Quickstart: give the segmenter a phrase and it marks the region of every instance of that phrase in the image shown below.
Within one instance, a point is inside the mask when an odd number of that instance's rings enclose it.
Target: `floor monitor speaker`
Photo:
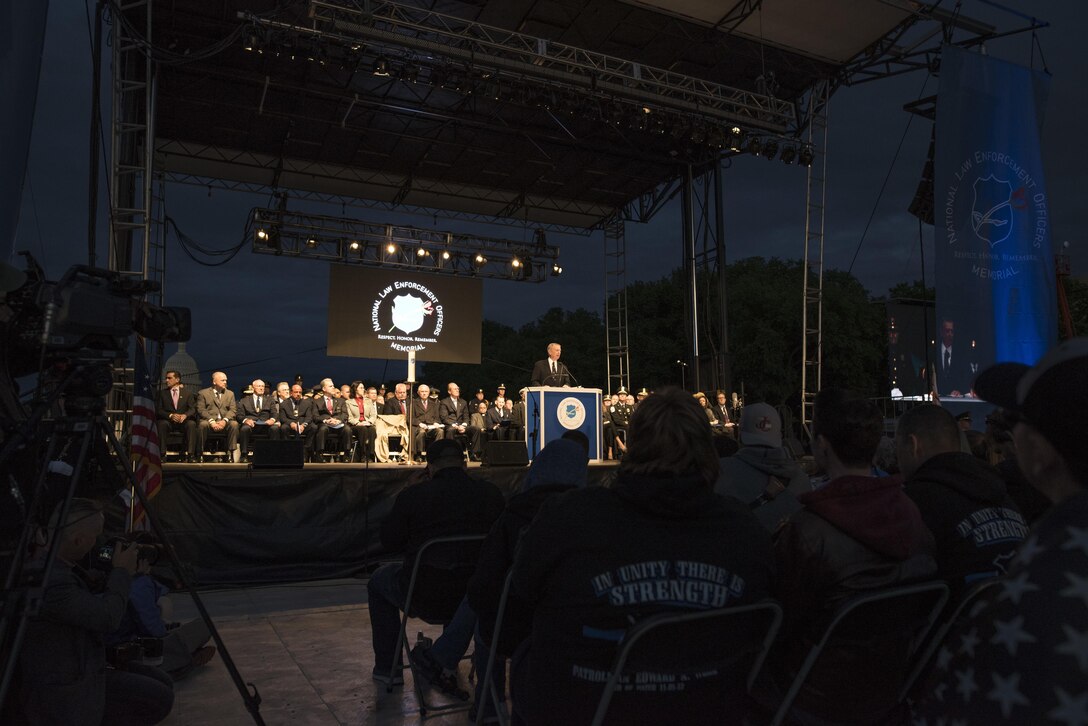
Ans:
[[[494,440],[486,442],[482,465],[501,466],[527,466],[529,462],[525,443],[521,441],[503,441]]]
[[[263,440],[259,439],[252,442],[253,456],[252,460],[254,469],[263,468],[261,469],[273,468],[284,469],[303,468],[304,462],[304,440],[296,438],[283,440]]]

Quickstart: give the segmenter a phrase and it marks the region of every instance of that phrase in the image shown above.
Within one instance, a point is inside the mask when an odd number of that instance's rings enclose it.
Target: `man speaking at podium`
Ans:
[[[565,364],[560,363],[561,345],[553,342],[547,346],[548,358],[538,361],[534,366],[531,379],[531,386],[570,387],[573,379]]]

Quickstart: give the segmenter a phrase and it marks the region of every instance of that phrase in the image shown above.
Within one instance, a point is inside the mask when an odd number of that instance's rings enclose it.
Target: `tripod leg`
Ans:
[[[186,577],[173,545],[141,488],[133,470],[126,466],[125,470],[130,486],[142,505],[152,529],[162,544],[178,579],[191,597],[218,648],[222,660],[251,717],[258,726],[263,726],[264,722],[259,711],[261,698],[255,686],[244,682],[202,600],[199,595]],[[103,431],[114,454],[122,461],[130,460],[108,423],[101,417],[96,420]]]

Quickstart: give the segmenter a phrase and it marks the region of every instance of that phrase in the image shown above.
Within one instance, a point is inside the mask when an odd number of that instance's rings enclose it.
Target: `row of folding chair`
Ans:
[[[676,653],[683,654],[685,669],[706,670],[723,666],[723,654],[738,657],[751,658],[744,686],[751,692],[782,623],[782,608],[776,601],[768,600],[753,604],[692,612],[663,613],[646,619],[629,628],[618,645],[609,678],[604,687],[592,722],[594,726],[604,723],[611,702],[624,675],[635,669],[676,668]],[[770,723],[777,726],[787,720],[795,700],[826,649],[838,638],[855,636],[860,632],[869,632],[878,622],[887,627],[887,612],[898,614],[903,635],[913,643],[909,673],[900,693],[900,703],[934,655],[952,623],[968,603],[995,581],[978,585],[966,595],[957,608],[936,627],[949,598],[949,587],[945,582],[926,582],[881,590],[852,598],[837,609],[818,641],[813,645],[779,703]],[[433,547],[482,544],[483,535],[435,538],[422,545],[414,560],[391,673],[400,667],[400,654],[405,653],[408,668],[412,668],[408,650],[407,626],[418,581],[420,565]],[[498,667],[497,638],[493,636],[483,677],[482,697],[477,706],[476,725],[484,723],[487,702],[492,702],[498,723],[506,726],[505,694],[498,692],[493,683],[494,668]],[[413,669],[413,683],[422,715],[467,709],[468,704],[457,703],[437,705],[426,701],[420,678]],[[513,574],[508,572],[502,590],[494,632],[501,632]],[[718,637],[708,639],[708,631]],[[660,662],[662,653],[668,662]]]

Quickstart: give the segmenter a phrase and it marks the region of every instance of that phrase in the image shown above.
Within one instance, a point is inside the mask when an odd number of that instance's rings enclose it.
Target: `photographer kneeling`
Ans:
[[[151,537],[139,538],[140,532],[136,539],[137,569],[131,581],[128,606],[119,628],[105,637],[108,646],[136,645],[134,657],[142,655],[145,663],[153,664],[166,673],[176,682],[187,676],[193,669],[209,662],[216,652],[216,648],[207,644],[210,634],[207,624],[198,618],[183,624],[171,622],[173,609],[168,593],[169,589],[152,577],[151,570],[156,563],[162,546],[150,542]],[[159,655],[158,661],[149,661],[154,655]],[[158,648],[152,653],[149,644]]]
[[[156,668],[131,663],[126,670],[107,668],[103,637],[118,628],[126,610],[132,575],[137,571],[137,545],[115,545],[104,592],[96,596],[89,587],[87,573],[77,564],[92,550],[105,522],[100,505],[91,499],[72,498],[64,524],[59,523],[59,506],[48,523],[57,538],[56,560],[45,586],[39,614],[28,623],[25,640],[19,655],[22,705],[25,717],[33,724],[98,725],[155,724],[167,717],[174,703],[171,679]]]

